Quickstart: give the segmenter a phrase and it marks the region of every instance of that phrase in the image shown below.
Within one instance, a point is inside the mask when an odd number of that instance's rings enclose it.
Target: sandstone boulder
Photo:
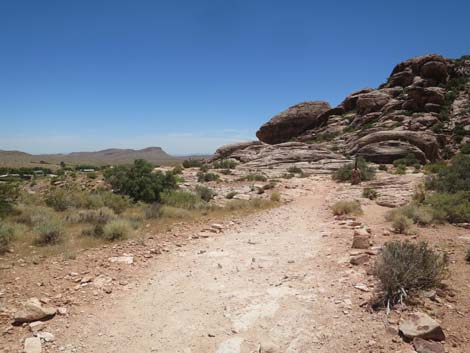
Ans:
[[[362,157],[368,161],[380,164],[389,164],[398,159],[406,157],[410,153],[414,154],[421,163],[426,163],[426,156],[420,149],[407,142],[393,140],[391,141],[383,141],[366,145],[357,151],[357,155]]]
[[[275,116],[269,121],[260,127],[256,134],[256,135],[260,141],[270,144],[276,144],[288,141],[292,138],[296,137],[306,130],[319,126],[327,121],[327,116],[322,116],[322,114],[328,111],[331,107],[327,102],[321,101],[310,101],[308,102],[303,102],[290,107],[286,110]]]
[[[15,324],[27,323],[52,318],[56,313],[56,309],[51,307],[46,307],[42,305],[38,298],[31,298],[24,303],[22,309],[18,310],[14,316],[14,320]]]
[[[445,340],[445,336],[443,331],[441,327],[438,322],[433,319],[426,314],[421,312],[413,313],[407,318],[400,323],[399,328],[400,333],[406,338],[404,339],[413,340],[414,338],[431,339],[429,340],[441,341]]]

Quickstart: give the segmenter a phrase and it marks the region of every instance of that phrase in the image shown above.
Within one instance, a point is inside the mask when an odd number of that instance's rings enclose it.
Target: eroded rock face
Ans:
[[[269,121],[260,127],[256,134],[260,141],[271,144],[276,144],[289,141],[290,139],[299,135],[306,130],[318,126],[326,122],[326,118],[322,118],[322,114],[328,111],[331,107],[327,102],[321,101],[310,101],[297,104],[288,108],[288,109],[275,116]]]
[[[219,149],[211,159],[235,158],[248,168],[262,168],[264,162],[273,169],[293,163],[303,163],[313,172],[313,164],[319,165],[320,159],[323,164],[318,170],[325,171],[337,166],[338,157],[359,155],[370,161],[378,163],[389,163],[413,153],[421,163],[433,162],[450,152],[458,152],[462,145],[470,142],[470,55],[455,60],[448,59],[436,54],[431,54],[412,58],[396,65],[387,81],[378,88],[365,88],[350,94],[336,108],[330,108],[327,102],[317,101],[305,102],[293,106],[277,115],[261,127],[257,133],[260,141],[243,143],[225,146]],[[302,142],[315,147],[308,147],[300,145],[283,145],[289,141]],[[271,149],[265,143],[277,146]]]
[[[231,147],[220,147],[222,151],[230,150],[231,154],[225,154],[225,158],[235,159],[242,164],[238,168],[250,171],[261,171],[270,176],[278,176],[286,173],[289,168],[295,166],[302,169],[302,171],[306,173],[325,174],[330,173],[350,161],[343,156],[333,152],[329,149],[314,145],[298,142],[288,142],[280,144],[272,145],[262,143],[244,144],[235,150]]]

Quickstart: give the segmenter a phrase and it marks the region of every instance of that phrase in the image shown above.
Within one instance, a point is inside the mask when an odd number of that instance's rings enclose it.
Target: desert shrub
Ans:
[[[412,225],[413,223],[411,219],[403,215],[399,214],[393,218],[392,223],[392,228],[396,233],[401,234],[411,234],[412,232]]]
[[[216,181],[220,178],[218,174],[212,173],[206,173],[201,171],[197,173],[198,182],[205,182]]]
[[[288,173],[297,174],[303,174],[303,172],[301,168],[294,166],[290,167],[287,170]]]
[[[177,190],[172,190],[170,191],[166,191],[161,194],[161,200],[163,204],[174,207],[178,208],[187,209],[193,209],[200,208],[203,204],[201,197],[197,194],[185,191]]]
[[[289,173],[285,173],[281,175],[280,178],[286,179],[290,179],[296,176],[294,175],[296,174]]]
[[[332,207],[332,211],[334,215],[346,215],[353,214],[355,215],[362,214],[362,209],[359,201],[355,200],[343,200],[335,203]]]
[[[340,182],[346,182],[351,181],[351,175],[354,168],[354,163],[350,163],[343,166],[333,173],[333,180]],[[359,157],[357,162],[358,164],[358,168],[361,172],[361,180],[366,181],[372,180],[375,176],[375,169],[369,166],[367,162],[363,158]]]
[[[172,172],[163,173],[159,171],[154,172],[151,164],[143,160],[139,159],[134,161],[133,166],[119,166],[105,170],[104,175],[106,179],[111,185],[113,189],[116,193],[130,196],[135,201],[141,201],[150,203],[160,201],[160,195],[163,191],[175,189],[177,185],[176,178]]]
[[[91,172],[87,173],[87,176],[88,178],[93,180],[97,178],[97,173],[95,172]]]
[[[39,223],[48,219],[49,219],[55,215],[52,209],[47,207],[37,206],[21,205],[16,209],[19,213],[15,218],[16,221],[33,227]]]
[[[45,201],[46,205],[52,208],[57,211],[64,211],[71,208],[75,208],[88,207],[94,200],[89,200],[89,193],[79,191],[66,188],[54,188],[48,192],[45,196]]]
[[[145,219],[157,219],[161,217],[162,215],[162,208],[161,204],[155,203],[151,203],[153,204],[149,204],[144,207],[144,215]]]
[[[437,162],[428,164],[424,167],[425,172],[430,173],[439,173],[443,170],[447,168],[447,163],[443,161],[441,161]]]
[[[274,202],[279,202],[281,200],[281,196],[279,192],[275,191],[273,191],[270,196],[270,200]]]
[[[423,184],[419,184],[415,186],[413,195],[412,197],[413,201],[419,204],[421,204],[425,201],[426,197],[426,192],[425,185]]]
[[[201,199],[207,202],[209,202],[216,194],[213,190],[207,187],[199,185],[197,185],[195,189],[196,194],[200,196]]]
[[[190,211],[186,209],[177,208],[172,206],[164,205],[161,210],[162,210],[162,217],[173,219],[189,219],[193,217]]]
[[[362,196],[365,198],[369,198],[367,199],[373,200],[377,198],[378,197],[378,193],[377,190],[367,187],[363,189]]]
[[[174,175],[178,175],[183,173],[183,167],[181,165],[177,165],[173,168],[172,172]]]
[[[387,165],[381,164],[380,164],[378,168],[379,170],[384,171],[388,171],[388,169]]]
[[[407,166],[411,166],[420,165],[420,163],[419,161],[413,153],[409,153],[408,155],[403,158],[398,159],[393,162],[394,167],[398,167],[402,165]]]
[[[117,214],[121,213],[130,207],[131,207],[132,203],[128,196],[121,195],[115,194],[109,191],[101,191],[98,195],[102,201],[104,206],[109,208],[113,210]]]
[[[65,233],[63,221],[58,217],[54,215],[50,218],[44,219],[37,223],[34,227],[34,231],[37,235],[36,244],[41,245],[52,245],[61,242]]]
[[[114,211],[111,208],[103,207],[97,210],[83,210],[78,212],[79,222],[84,223],[91,223],[104,224],[116,218]]]
[[[205,173],[208,172],[209,168],[209,165],[205,164],[204,164],[202,165],[201,165],[199,169],[201,170],[199,171]]]
[[[216,169],[235,169],[238,164],[235,160],[231,159],[227,159],[223,160],[217,161],[213,163],[213,168]]]
[[[460,149],[460,152],[463,154],[468,154],[466,155],[470,154],[470,143],[465,143],[467,144],[462,145]]]
[[[236,197],[237,193],[238,192],[233,191],[231,192],[230,192],[225,196],[227,200],[228,199],[233,199],[235,195]]]
[[[430,207],[425,205],[414,203],[410,203],[409,205],[403,206],[393,210],[387,212],[385,216],[386,220],[394,222],[397,218],[404,217],[412,221],[413,223],[421,225],[428,225],[434,222],[435,220],[434,218],[435,214],[434,210]],[[397,222],[398,225],[400,222]]]
[[[251,173],[248,174],[239,179],[241,181],[260,181],[262,182],[267,181],[267,177],[261,174]]]
[[[461,191],[454,194],[442,193],[436,193],[432,194],[426,198],[425,204],[433,208],[434,218],[439,221],[444,221],[452,223],[461,223],[470,222],[470,191]]]
[[[383,251],[376,263],[374,272],[381,284],[384,294],[382,300],[382,304],[395,304],[402,301],[405,297],[419,290],[426,290],[441,286],[441,281],[447,276],[448,259],[446,255],[441,255],[430,249],[427,243],[423,242],[416,244],[409,242],[389,242],[384,245]]]
[[[431,189],[441,192],[454,193],[461,191],[470,191],[470,155],[459,154],[451,160],[451,163],[445,168],[440,169],[437,174],[433,176],[427,181],[426,186]]]
[[[14,237],[16,233],[16,227],[12,224],[1,221],[0,222],[0,254],[2,254],[9,250],[7,249],[14,238]]]
[[[397,166],[395,170],[395,173],[399,175],[403,175],[406,174],[406,165],[402,164],[401,164]]]
[[[202,166],[203,164],[204,163],[200,160],[196,159],[188,159],[183,161],[183,167],[186,168],[198,168]]]
[[[0,183],[0,217],[6,214],[11,212],[16,201],[19,195],[18,185],[11,183]]]
[[[102,237],[107,240],[112,241],[124,239],[128,237],[132,231],[131,226],[129,222],[125,220],[120,219],[111,221],[105,225],[104,225],[103,229],[103,233]]]

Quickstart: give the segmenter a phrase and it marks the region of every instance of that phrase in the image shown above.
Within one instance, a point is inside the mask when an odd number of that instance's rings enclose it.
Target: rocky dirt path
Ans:
[[[352,352],[392,352],[399,346],[389,338],[380,342],[385,331],[383,323],[359,306],[367,294],[353,288],[362,277],[344,265],[349,259],[350,237],[342,239],[332,231],[336,227],[326,203],[335,188],[331,182],[317,183],[313,180],[306,180],[302,193],[291,203],[248,218],[241,224],[211,238],[197,240],[176,252],[162,256],[141,279],[140,285],[114,297],[100,308],[91,308],[84,310],[82,317],[72,323],[60,333],[55,348],[61,352],[114,353],[146,352],[217,353],[273,352]],[[344,247],[342,259],[335,247]]]

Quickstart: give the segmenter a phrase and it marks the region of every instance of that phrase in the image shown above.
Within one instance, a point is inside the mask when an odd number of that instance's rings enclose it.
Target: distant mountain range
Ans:
[[[144,159],[155,164],[171,164],[179,162],[187,158],[191,158],[191,156],[172,156],[168,154],[159,147],[149,147],[140,150],[128,149],[118,149],[114,148],[93,152],[74,152],[67,154],[46,154],[34,155],[19,151],[10,151],[0,150],[0,166],[7,166],[16,167],[20,166],[31,167],[50,164],[57,165],[63,161],[63,163],[76,165],[80,164],[105,165],[127,164],[132,163],[136,159]],[[194,156],[194,158],[203,158],[203,156]]]

